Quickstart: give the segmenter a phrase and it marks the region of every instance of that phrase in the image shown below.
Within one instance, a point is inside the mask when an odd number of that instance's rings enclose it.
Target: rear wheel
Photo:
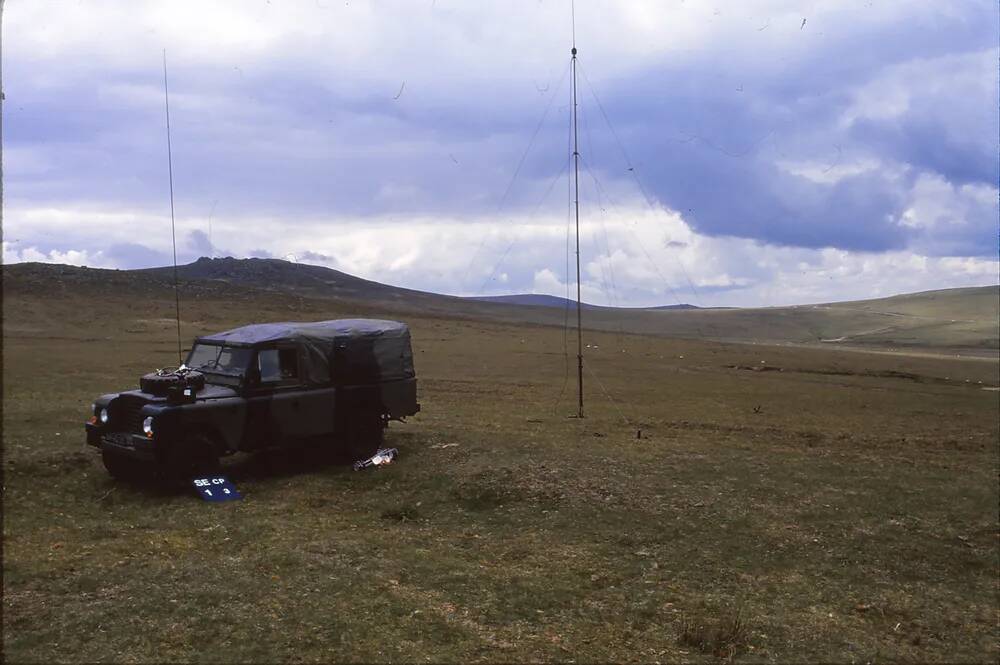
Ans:
[[[381,415],[373,412],[365,413],[356,413],[347,419],[345,448],[352,462],[369,458],[375,454],[382,445],[384,440],[384,427]]]

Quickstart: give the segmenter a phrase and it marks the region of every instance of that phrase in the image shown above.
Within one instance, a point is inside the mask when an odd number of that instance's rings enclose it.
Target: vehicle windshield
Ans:
[[[191,351],[185,364],[190,368],[204,372],[236,377],[244,377],[254,352],[249,348],[231,347],[209,344],[196,344]]]

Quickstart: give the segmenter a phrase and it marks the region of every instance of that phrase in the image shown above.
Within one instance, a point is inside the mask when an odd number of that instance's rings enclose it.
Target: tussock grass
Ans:
[[[733,608],[727,608],[717,615],[702,615],[694,617],[685,617],[682,621],[678,643],[683,646],[692,647],[706,654],[716,656],[730,662],[738,655],[746,652],[749,646],[750,635],[745,611],[741,605]]]

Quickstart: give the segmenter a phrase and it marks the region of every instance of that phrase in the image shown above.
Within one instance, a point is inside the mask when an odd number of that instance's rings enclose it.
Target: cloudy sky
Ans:
[[[273,257],[327,266],[386,283],[453,294],[534,292],[566,295],[569,259],[570,0],[367,0],[128,2],[6,0],[3,17],[3,262],[43,261],[122,268],[168,264],[171,246],[163,85],[163,48],[168,59],[178,253],[183,262],[203,255]],[[998,10],[994,1],[810,0],[805,1],[577,0],[583,298],[609,304],[777,305],[870,297],[917,290],[997,283],[998,264]]]

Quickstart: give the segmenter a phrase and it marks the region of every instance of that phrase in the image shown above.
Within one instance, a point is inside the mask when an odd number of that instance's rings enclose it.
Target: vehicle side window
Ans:
[[[282,377],[281,374],[279,360],[279,352],[276,348],[272,350],[263,350],[258,352],[258,362],[260,373],[260,381],[263,383],[280,381]]]
[[[258,364],[260,372],[260,382],[265,383],[288,383],[298,381],[298,356],[295,348],[283,348],[263,350],[258,352]]]

